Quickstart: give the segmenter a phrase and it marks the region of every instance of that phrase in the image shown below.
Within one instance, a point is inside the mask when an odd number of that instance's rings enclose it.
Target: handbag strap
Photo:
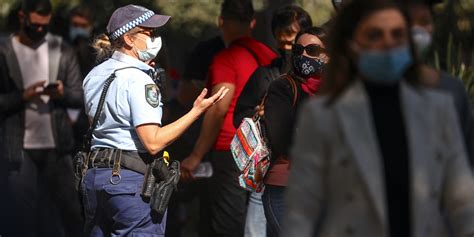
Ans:
[[[298,95],[298,92],[296,83],[292,77],[288,75],[285,75],[284,77],[290,84],[292,88],[293,96],[293,100],[292,102],[293,108],[296,104],[297,99]]]
[[[88,152],[89,152],[91,148],[91,144],[92,136],[99,119],[103,106],[105,102],[105,98],[106,96],[111,83],[116,77],[116,72],[122,70],[132,68],[140,69],[136,67],[130,66],[131,67],[126,67],[117,69],[113,71],[111,75],[106,79],[101,95],[98,106],[95,113],[92,123],[88,129],[87,133],[84,136],[83,141],[83,145],[82,150]]]
[[[266,100],[268,95],[268,91],[267,91],[261,101],[258,106],[261,108],[263,106],[264,106]],[[256,111],[253,116],[252,118],[254,121],[258,121],[261,117],[259,114],[259,111]]]
[[[284,75],[283,77],[289,82],[292,89],[293,98],[292,103],[293,108],[296,105],[298,92],[296,82],[288,75]],[[259,107],[261,107],[265,105],[266,100],[268,96],[268,89],[267,91],[259,104]],[[256,111],[253,117],[252,117],[254,121],[258,121],[259,120],[261,116],[260,116],[258,111]]]

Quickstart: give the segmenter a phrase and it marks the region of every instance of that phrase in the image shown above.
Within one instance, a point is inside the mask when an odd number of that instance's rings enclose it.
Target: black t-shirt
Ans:
[[[208,40],[200,42],[194,49],[191,54],[187,61],[185,69],[183,76],[183,80],[194,80],[205,81],[207,77],[208,69],[211,63],[214,56],[220,51],[225,48],[225,44],[220,36],[216,36]]]

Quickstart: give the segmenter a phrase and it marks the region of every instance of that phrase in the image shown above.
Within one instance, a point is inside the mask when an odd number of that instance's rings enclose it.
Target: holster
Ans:
[[[81,183],[86,171],[87,171],[88,155],[90,153],[83,151],[78,151],[73,158],[73,163],[75,182],[75,186],[78,191]]]
[[[175,160],[171,162],[169,166],[167,166],[162,158],[160,158],[153,161],[149,166],[145,175],[144,183],[142,187],[142,197],[145,201],[149,201],[152,213],[162,216],[164,215],[168,206],[169,201],[173,192],[177,187],[179,180],[180,175],[179,162]]]

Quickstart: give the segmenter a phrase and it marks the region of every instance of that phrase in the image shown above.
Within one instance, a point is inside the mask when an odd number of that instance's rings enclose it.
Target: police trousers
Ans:
[[[141,189],[143,183],[144,175],[134,171],[124,168],[120,170],[121,179],[113,184],[110,180],[112,173],[112,168],[90,168],[86,173],[81,186],[85,215],[85,236],[131,236],[154,237],[163,237],[165,233],[166,219],[166,214],[160,219],[152,217],[149,203],[142,200],[140,195]]]

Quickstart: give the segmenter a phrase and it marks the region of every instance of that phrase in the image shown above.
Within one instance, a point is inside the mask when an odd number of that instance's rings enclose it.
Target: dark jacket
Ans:
[[[244,118],[252,117],[255,113],[255,107],[259,105],[264,96],[267,91],[269,85],[273,80],[278,79],[283,72],[286,61],[284,57],[281,57],[274,59],[270,65],[258,67],[248,80],[237,101],[236,107],[235,107],[233,123],[237,129]]]
[[[289,81],[282,76],[282,77],[271,82],[268,89],[268,93],[264,109],[264,122],[266,130],[266,136],[270,144],[272,151],[272,157],[277,158],[283,156],[287,156],[291,145],[292,138],[295,132],[296,114],[299,106],[309,95],[301,89],[301,81],[294,79],[296,86],[297,92],[294,96],[292,87]],[[293,101],[296,95],[296,102]]]
[[[454,102],[458,116],[460,121],[460,125],[466,145],[466,149],[468,157],[471,167],[474,167],[474,118],[470,102],[469,97],[463,84],[459,79],[452,76],[445,72],[441,71],[440,74],[440,80],[438,85],[438,89],[442,90],[447,92],[453,96]]]
[[[267,98],[265,102],[265,109],[264,120],[266,137],[270,145],[272,153],[271,156],[271,166],[265,177],[265,184],[269,185],[286,186],[289,172],[290,161],[287,157],[292,143],[292,138],[297,131],[296,124],[296,115],[299,107],[305,99],[310,96],[301,89],[301,81],[297,79],[293,79],[296,87],[296,93],[294,93],[294,88],[288,79],[283,76],[271,82],[268,91]]]
[[[24,122],[25,123],[24,111],[25,102],[22,98],[23,88],[23,81],[21,77],[21,73],[17,58],[12,45],[11,38],[10,38],[0,44],[0,128],[1,126],[0,142],[5,143],[6,150],[1,152],[0,159],[6,159],[10,162],[18,163],[22,161],[23,155]],[[57,149],[60,154],[66,154],[72,151],[74,143],[72,129],[68,116],[66,112],[66,108],[81,108],[83,101],[83,95],[80,70],[73,49],[63,43],[60,37],[47,34],[47,38],[50,61],[50,77],[54,74],[53,55],[59,56],[59,66],[57,66],[57,75],[56,79],[62,81],[64,85],[64,96],[60,99],[55,99],[50,102],[51,107],[50,111],[51,115],[53,134]]]

